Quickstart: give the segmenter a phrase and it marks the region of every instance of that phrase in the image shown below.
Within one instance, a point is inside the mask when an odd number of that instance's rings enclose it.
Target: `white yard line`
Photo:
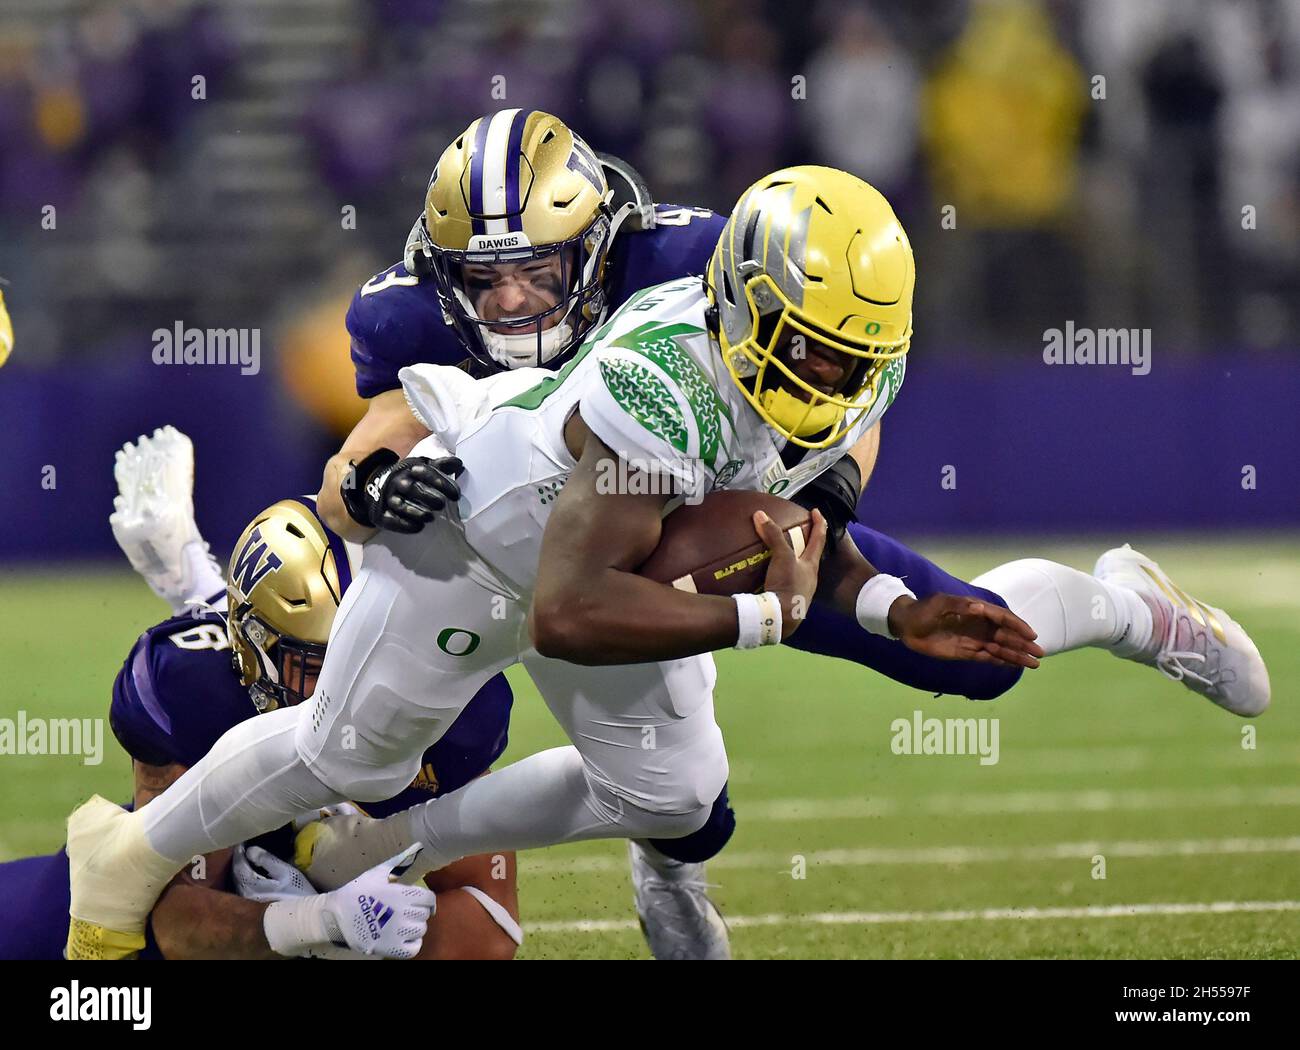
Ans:
[[[872,818],[917,813],[957,816],[980,814],[1049,813],[1058,812],[1101,812],[1119,810],[1193,809],[1253,806],[1300,806],[1300,786],[1248,788],[1238,787],[1107,790],[1103,789],[980,793],[938,793],[905,798],[878,797],[744,801],[737,806],[738,815],[745,820],[795,822],[834,819]]]
[[[986,909],[919,912],[832,912],[796,914],[727,915],[727,923],[732,929],[763,926],[820,925],[873,925],[979,921],[1016,921],[1133,918],[1156,916],[1216,915],[1247,913],[1300,912],[1300,900],[1276,901],[1225,901],[1198,903],[1161,903],[1079,907]],[[595,933],[633,931],[638,928],[635,919],[612,920],[553,920],[525,923],[528,933]]]
[[[867,867],[872,866],[938,865],[1013,862],[1088,861],[1095,856],[1133,859],[1198,856],[1300,853],[1300,836],[1289,837],[1174,840],[1098,841],[1071,842],[1019,847],[944,846],[905,848],[857,848],[799,851],[745,851],[725,850],[709,862],[709,871],[766,869],[775,874],[788,874],[797,854],[811,868],[819,866]],[[566,859],[553,855],[525,853],[519,864],[526,875],[564,873],[606,873],[626,871],[628,862],[621,851],[615,856],[589,856]]]

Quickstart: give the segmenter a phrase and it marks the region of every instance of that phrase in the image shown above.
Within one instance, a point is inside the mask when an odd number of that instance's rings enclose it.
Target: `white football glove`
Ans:
[[[126,443],[116,454],[114,471],[119,493],[114,502],[115,509],[109,520],[115,539],[134,567],[157,595],[169,604],[175,616],[184,613],[189,605],[199,603],[224,590],[225,578],[198,530],[193,509],[194,460],[191,439],[170,425]]]
[[[263,926],[270,948],[278,954],[291,957],[340,958],[339,949],[347,949],[371,958],[411,959],[419,952],[428,922],[436,909],[436,894],[424,885],[403,885],[395,880],[405,875],[423,847],[418,842],[400,854],[368,870],[336,891],[271,903],[264,914]]]
[[[262,903],[293,899],[314,895],[316,890],[300,870],[261,847],[240,845],[235,848],[232,866],[232,877],[237,893],[243,898]]]

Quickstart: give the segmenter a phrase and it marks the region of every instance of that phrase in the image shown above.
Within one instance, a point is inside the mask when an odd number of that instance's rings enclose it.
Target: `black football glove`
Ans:
[[[857,520],[856,510],[861,488],[861,467],[851,455],[846,454],[830,468],[820,474],[792,498],[793,502],[810,510],[820,510],[828,525],[828,539],[825,554],[830,554],[843,536],[849,522]]]
[[[344,479],[340,489],[343,502],[350,516],[361,525],[406,534],[416,533],[443,511],[448,503],[460,500],[460,491],[455,479],[464,469],[462,462],[453,456],[439,458],[413,457],[401,459],[392,450],[384,448],[374,452],[352,467]]]

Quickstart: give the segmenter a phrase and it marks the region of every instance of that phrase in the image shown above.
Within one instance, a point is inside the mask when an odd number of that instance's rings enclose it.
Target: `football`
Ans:
[[[683,505],[664,518],[662,537],[656,549],[638,571],[639,575],[691,592],[724,596],[761,590],[771,552],[756,533],[751,517],[762,509],[779,526],[796,552],[802,552],[812,529],[809,511],[786,499],[760,492],[742,490],[713,492],[698,503]]]

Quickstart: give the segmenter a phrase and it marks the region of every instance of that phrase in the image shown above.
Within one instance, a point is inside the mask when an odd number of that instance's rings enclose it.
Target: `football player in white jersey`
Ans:
[[[421,862],[435,867],[467,854],[603,837],[675,837],[699,827],[728,772],[712,705],[713,649],[774,644],[795,630],[813,597],[852,613],[864,628],[932,656],[1034,668],[1043,654],[1094,644],[1141,663],[1195,665],[1205,693],[1240,713],[1256,713],[1268,700],[1267,675],[1254,645],[1227,616],[1172,589],[1151,562],[1113,551],[1099,578],[1037,560],[1002,567],[999,591],[1017,613],[970,597],[936,593],[917,601],[901,580],[877,572],[847,543],[820,565],[827,529],[819,514],[805,551],[797,556],[770,520],[756,515],[755,528],[773,550],[764,594],[728,598],[687,593],[634,574],[657,544],[669,500],[731,485],[794,494],[880,416],[897,391],[909,338],[914,265],[906,236],[885,199],[859,179],[831,169],[800,166],[763,178],[739,201],[718,243],[707,285],[673,282],[630,300],[563,370],[425,440],[420,454],[436,455],[450,435],[467,469],[456,510],[414,535],[384,534],[369,543],[364,568],[344,599],[314,697],[299,708],[263,716],[255,734],[236,726],[194,767],[138,815],[94,798],[70,817],[72,944],[131,946],[158,891],[190,856],[256,835],[309,806],[388,797],[412,779],[420,752],[443,733],[482,683],[508,665],[523,663],[574,746],[538,753],[430,803],[378,822],[347,816],[311,826],[299,838],[299,862],[318,886],[338,885],[379,857],[422,842]],[[412,406],[427,424],[443,424],[446,406],[417,367],[404,378]],[[649,475],[645,483],[609,492],[610,465]],[[263,785],[255,799],[244,796],[249,781]]]

